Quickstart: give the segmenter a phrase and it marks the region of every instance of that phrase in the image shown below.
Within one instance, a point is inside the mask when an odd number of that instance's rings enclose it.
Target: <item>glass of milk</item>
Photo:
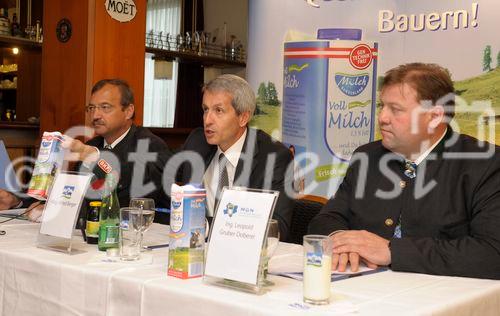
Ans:
[[[304,259],[303,286],[303,300],[307,303],[318,305],[328,304],[330,299],[331,277],[331,266],[332,244],[331,240],[328,236],[318,235],[307,235],[303,237]]]

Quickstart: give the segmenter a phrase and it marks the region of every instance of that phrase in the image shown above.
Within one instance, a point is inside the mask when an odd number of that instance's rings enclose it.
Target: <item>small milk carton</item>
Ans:
[[[192,185],[179,186],[173,183],[171,193],[170,241],[169,250],[168,275],[185,279],[203,276],[205,233],[205,215],[206,193],[205,189]]]
[[[55,176],[59,171],[62,166],[64,156],[64,152],[61,146],[61,142],[63,141],[63,135],[59,132],[44,132],[42,138],[39,151],[32,176],[27,193],[30,196],[40,200],[45,200],[47,197]]]

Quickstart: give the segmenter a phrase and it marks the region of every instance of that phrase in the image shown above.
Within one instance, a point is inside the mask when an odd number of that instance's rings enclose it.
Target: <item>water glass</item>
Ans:
[[[329,304],[331,283],[331,265],[332,243],[331,239],[327,236],[319,235],[307,235],[303,237],[304,259],[303,286],[303,298],[304,302],[317,305]]]
[[[120,253],[120,259],[127,261],[132,261],[140,259],[140,247],[141,243],[140,236],[141,238],[140,231],[142,227],[142,210],[135,208],[126,207],[120,209],[120,228],[119,226],[120,237],[119,247]]]
[[[141,249],[143,249],[142,244],[144,232],[146,232],[152,224],[154,219],[155,213],[155,204],[153,199],[149,198],[132,198],[129,206],[135,208],[142,210],[142,220],[140,234]]]
[[[275,219],[270,219],[268,223],[267,234],[264,243],[264,247],[262,251],[262,257],[261,261],[262,267],[260,270],[259,280],[259,284],[266,286],[274,285],[273,283],[267,280],[268,270],[268,266],[270,258],[272,257],[279,243],[279,237],[280,237],[278,221]]]

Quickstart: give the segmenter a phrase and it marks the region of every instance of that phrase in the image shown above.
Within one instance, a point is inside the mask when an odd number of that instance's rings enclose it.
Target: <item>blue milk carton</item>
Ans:
[[[205,189],[192,185],[179,186],[173,183],[171,193],[170,241],[169,246],[168,275],[184,279],[199,277],[203,275],[205,236],[205,215],[206,193]]]
[[[361,30],[353,29],[325,29],[318,31],[318,40],[285,42],[284,47],[283,127],[283,142],[294,147],[296,155],[304,153],[297,169],[301,169],[299,175],[305,175],[305,179],[300,179],[310,189],[300,193],[312,194],[329,198],[334,194],[344,175],[354,149],[374,139],[378,48],[378,43],[361,41]],[[306,163],[306,159],[313,162],[318,157],[316,166]],[[308,185],[313,182],[317,184],[314,188]]]

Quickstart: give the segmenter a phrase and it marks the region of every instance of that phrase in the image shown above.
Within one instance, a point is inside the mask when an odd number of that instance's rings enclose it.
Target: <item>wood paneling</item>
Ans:
[[[137,124],[142,125],[143,116],[145,50],[146,16],[146,0],[135,0],[136,8],[137,12],[135,18],[131,22],[121,23],[111,18],[105,9],[104,1],[96,1],[95,11],[94,54],[93,75],[94,83],[100,79],[116,77],[126,80],[134,90],[136,115],[135,120]]]
[[[25,121],[31,116],[39,117],[40,113],[41,74],[41,65],[42,53],[40,49],[20,48],[18,63],[17,98],[16,112],[18,121]]]
[[[137,13],[133,21],[121,23],[111,18],[105,9],[104,0],[73,1],[63,0],[46,0],[44,4],[44,38],[42,58],[42,84],[41,131],[48,130],[57,130],[64,132],[67,128],[85,123],[84,107],[88,102],[92,85],[99,80],[105,78],[121,78],[127,80],[135,92],[136,104],[136,123],[142,124],[143,111],[145,39],[146,0],[135,0]],[[64,17],[72,22],[72,37],[67,43],[60,43],[56,38],[55,30],[57,22]]]
[[[87,69],[87,39],[88,5],[87,1],[48,0],[44,2],[44,41],[42,49],[41,111],[40,132],[57,130],[63,132],[70,127],[85,124],[84,107],[86,103]],[[69,41],[65,43],[59,42],[56,37],[56,24],[63,18],[70,19],[72,26],[72,35]]]
[[[163,139],[170,149],[175,152],[180,150],[182,146],[193,129],[191,128],[158,128],[150,127],[151,132]]]

